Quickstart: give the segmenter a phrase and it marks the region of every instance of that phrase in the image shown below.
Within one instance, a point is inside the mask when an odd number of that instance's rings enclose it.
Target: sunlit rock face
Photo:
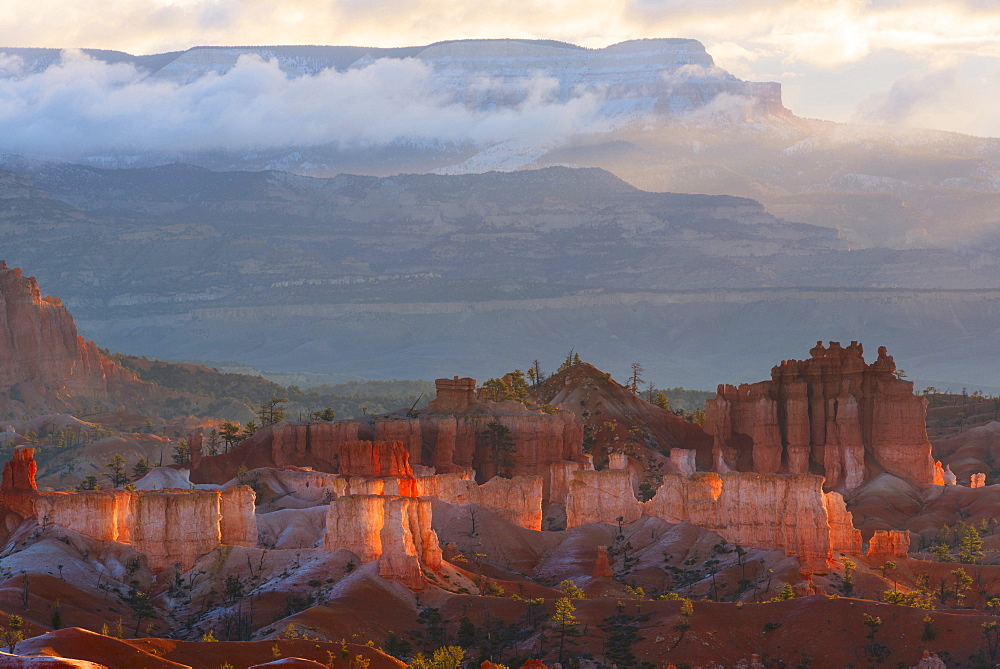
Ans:
[[[687,521],[717,532],[729,541],[748,547],[782,550],[810,564],[817,573],[824,573],[834,550],[858,554],[861,549],[861,535],[853,526],[842,497],[837,493],[822,493],[822,477],[811,475],[776,475],[734,472],[720,476],[714,473],[697,474],[693,477],[667,475],[655,497],[645,504],[644,512],[671,522]]]
[[[412,590],[422,590],[424,586],[424,570],[437,571],[441,568],[442,556],[436,532],[432,529],[431,501],[427,499],[378,495],[353,495],[336,499],[328,506],[324,547],[328,550],[348,549],[365,562],[379,561],[379,574],[384,578],[398,581]]]
[[[33,278],[23,276],[19,268],[10,268],[0,260],[0,390],[0,408],[14,414],[22,414],[26,411],[40,412],[71,407],[82,398],[135,398],[148,391],[149,385],[138,381],[133,374],[99,353],[96,346],[80,337],[72,317],[59,299],[50,296],[42,298],[37,281]]]
[[[498,474],[509,476],[541,476],[543,502],[563,503],[573,471],[591,468],[590,458],[583,453],[583,426],[574,414],[565,410],[550,414],[513,401],[495,402],[477,400],[473,379],[441,379],[437,381],[439,397],[417,416],[377,418],[373,423],[355,421],[299,423],[284,423],[264,428],[226,454],[205,457],[198,446],[193,454],[191,480],[200,483],[223,483],[233,478],[242,465],[250,469],[265,467],[309,467],[324,472],[363,477],[412,477],[416,466],[432,467],[438,473],[474,473],[477,481],[484,484]],[[497,443],[490,431],[494,422],[503,433],[504,444]],[[189,435],[189,444],[201,444],[200,435]]]
[[[638,519],[642,514],[642,506],[635,497],[633,490],[633,474],[631,470],[619,470],[587,471],[576,471],[569,485],[569,491],[566,500],[567,527],[574,527],[588,523],[616,523],[620,517],[624,523],[630,523]]]
[[[880,531],[875,531],[870,541],[867,553],[868,556],[882,555],[903,558],[907,557],[909,551],[910,541],[910,535],[908,531]]]
[[[865,483],[866,477],[883,471],[899,477],[920,489],[935,483],[934,464],[925,427],[926,400],[913,394],[913,383],[897,378],[895,363],[882,346],[874,363],[865,364],[862,346],[855,341],[846,347],[832,341],[828,348],[817,342],[808,360],[786,360],[772,370],[772,381],[737,386],[721,385],[716,398],[706,403],[706,430],[713,435],[716,471],[752,471],[760,473],[823,474],[827,490],[849,491]]]
[[[34,472],[33,449],[19,449],[5,467],[4,483],[0,491],[0,505],[16,513],[22,519],[34,519],[40,526],[59,525],[96,540],[130,544],[147,558],[150,568],[158,571],[179,565],[182,570],[190,569],[198,558],[224,544],[251,547],[257,544],[254,489],[237,484],[224,490],[106,490],[71,492],[38,492],[30,475]]]

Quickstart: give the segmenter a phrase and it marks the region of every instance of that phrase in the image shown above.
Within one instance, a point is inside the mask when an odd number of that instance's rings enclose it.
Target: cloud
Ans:
[[[988,102],[995,91],[1000,89],[1000,68],[973,78],[955,66],[929,72],[922,70],[912,71],[895,80],[888,88],[868,96],[857,105],[852,116],[854,122],[930,128],[951,128],[979,136],[1000,136],[995,110]]]
[[[184,49],[198,45],[330,44],[381,46],[416,46],[444,40],[497,37],[555,39],[594,48],[641,37],[691,37],[706,43],[720,65],[749,80],[775,80],[790,72],[798,82],[819,81],[812,89],[800,87],[788,97],[802,102],[808,115],[840,119],[862,99],[887,86],[910,62],[889,72],[877,70],[886,54],[937,69],[956,67],[965,72],[968,61],[987,58],[1000,64],[1000,4],[994,0],[647,0],[512,0],[503,3],[456,0],[187,0],[6,0],[0,3],[0,46],[94,47],[144,54]],[[945,119],[946,127],[958,129],[955,122]]]
[[[896,124],[908,124],[924,110],[954,100],[954,92],[959,76],[955,69],[946,69],[928,73],[920,72],[912,72],[895,81],[889,89],[872,95],[861,101],[856,110],[855,119],[862,122]]]
[[[17,59],[0,57],[0,70],[23,73],[0,81],[0,150],[67,159],[110,152],[180,152],[330,144],[345,149],[407,141],[492,143],[513,138],[556,142],[580,132],[600,130],[600,98],[589,91],[562,100],[555,96],[556,82],[541,76],[527,79],[518,89],[520,104],[493,110],[468,104],[435,83],[433,67],[416,59],[379,60],[368,66],[341,72],[325,70],[313,75],[289,78],[275,62],[244,54],[226,74],[210,73],[186,84],[157,80],[127,64],[110,65],[77,52],[65,52],[60,62],[38,73],[24,74]],[[512,86],[484,78],[474,83],[470,95],[488,95],[495,89],[510,95]]]

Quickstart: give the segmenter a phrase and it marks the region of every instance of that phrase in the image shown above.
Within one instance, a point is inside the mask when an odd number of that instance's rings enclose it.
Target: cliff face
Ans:
[[[0,261],[0,408],[14,414],[40,410],[54,410],[77,406],[83,399],[102,399],[135,400],[150,392],[151,386],[137,380],[133,374],[99,353],[95,345],[80,337],[70,313],[56,297],[42,297],[36,279],[22,276],[19,268],[9,269],[5,262]]]
[[[450,504],[460,505],[475,504],[492,511],[513,524],[532,530],[541,530],[543,517],[543,478],[536,476],[516,476],[509,479],[496,477],[481,485],[462,474],[443,474],[416,479],[420,496],[434,497]]]
[[[32,449],[20,449],[5,468],[4,486],[0,491],[0,504],[17,512],[23,518],[34,518],[39,525],[57,524],[97,540],[129,543],[146,556],[152,570],[162,570],[177,564],[184,570],[190,569],[198,558],[223,544],[256,546],[255,492],[247,486],[234,486],[222,492],[211,490],[117,490],[74,492],[38,492],[33,486],[16,488],[13,481],[27,480],[25,473],[33,471]]]
[[[934,464],[925,427],[925,400],[912,394],[912,383],[895,377],[895,363],[882,346],[875,363],[865,364],[862,347],[854,341],[846,348],[833,341],[828,348],[817,342],[809,360],[786,360],[772,370],[772,381],[735,386],[721,385],[716,398],[706,403],[706,430],[712,435],[714,468],[721,472],[734,471],[801,474],[819,473],[825,476],[827,490],[853,490],[882,470],[899,477],[920,489],[934,483]]]
[[[688,478],[678,475],[667,475],[656,496],[645,504],[645,513],[673,522],[687,521],[717,532],[728,540],[745,546],[770,550],[777,549],[798,557],[819,573],[825,573],[834,549],[858,554],[861,548],[861,535],[850,526],[850,517],[838,493],[829,497],[822,492],[822,477],[811,475],[784,476],[747,473],[733,473],[722,475],[707,473]]]
[[[426,499],[377,495],[352,495],[334,500],[328,507],[324,545],[327,550],[347,549],[355,553],[364,562],[378,561],[380,576],[398,581],[415,592],[424,588],[424,570],[438,571],[441,567],[442,557],[437,535],[432,528],[431,501]]]
[[[457,400],[445,394],[439,406],[464,408],[459,414],[425,413],[415,418],[379,418],[372,425],[353,421],[330,423],[283,423],[260,430],[229,453],[208,457],[192,457],[191,481],[202,483],[222,483],[233,478],[241,465],[248,468],[301,466],[331,473],[368,477],[413,477],[415,464],[432,467],[439,473],[475,472],[477,481],[484,483],[500,472],[513,476],[541,476],[543,500],[562,503],[566,491],[568,471],[589,468],[589,458],[582,453],[583,427],[572,413],[563,411],[552,414],[530,409],[516,402],[465,402],[470,391],[464,383]],[[198,443],[198,435],[191,435],[189,443]],[[495,423],[500,426],[500,437],[497,431],[489,427]],[[359,434],[375,440],[359,441]]]
[[[883,531],[879,530],[874,532],[869,544],[867,555],[871,556],[876,555],[883,555],[904,558],[908,556],[910,541],[909,531]]]
[[[626,524],[636,520],[642,515],[643,507],[636,499],[633,490],[633,473],[629,470],[583,471],[574,472],[566,500],[567,529],[587,523],[615,523],[620,516]]]
[[[355,420],[338,422],[283,423],[262,429],[228,453],[215,456],[202,456],[192,469],[191,478],[195,483],[223,483],[233,478],[241,465],[251,469],[266,467],[311,467],[319,471],[358,476],[413,476],[409,449],[413,446],[401,440],[385,441],[363,441],[359,439],[360,431],[368,428]],[[415,421],[390,421],[410,423]]]
[[[250,486],[242,485],[236,485],[223,490],[220,497],[220,540],[222,544],[247,547],[256,547],[258,538],[258,530],[256,520],[255,505],[256,493]]]

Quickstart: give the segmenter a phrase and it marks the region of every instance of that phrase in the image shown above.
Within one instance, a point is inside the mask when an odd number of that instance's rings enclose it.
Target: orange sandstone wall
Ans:
[[[256,494],[251,486],[241,485],[236,485],[223,490],[220,497],[220,540],[221,544],[248,547],[256,547],[258,536],[255,509]]]
[[[840,495],[827,497],[822,490],[823,477],[813,475],[765,475],[753,473],[731,473],[720,476],[714,473],[704,473],[689,477],[668,474],[655,497],[645,504],[645,513],[673,522],[687,521],[717,532],[729,541],[753,548],[784,550],[786,554],[798,556],[818,573],[824,573],[834,549],[860,553],[860,533],[848,527],[849,517]]]
[[[636,520],[643,514],[643,506],[635,497],[633,490],[633,474],[630,469],[620,470],[584,471],[574,472],[565,504],[568,529],[587,523],[614,523],[620,516],[627,524]]]
[[[197,558],[210,552],[220,545],[222,539],[220,525],[220,495],[218,491],[196,490],[192,491],[146,491],[136,497],[132,543],[135,549],[146,556],[152,569],[161,570],[177,564],[182,571],[193,567]]]
[[[352,495],[334,500],[328,508],[324,547],[328,550],[347,549],[358,555],[363,562],[379,561],[379,574],[388,579],[398,581],[412,590],[422,590],[425,582],[423,570],[439,571],[441,567],[442,557],[437,535],[432,528],[431,500],[427,499],[376,495]]]
[[[827,490],[853,490],[864,483],[866,472],[886,471],[921,489],[934,483],[934,467],[925,427],[926,400],[913,394],[912,383],[895,377],[895,363],[882,346],[874,363],[865,364],[862,346],[854,341],[846,348],[833,341],[828,348],[818,343],[807,360],[786,360],[772,370],[772,380],[751,384],[719,386],[717,397],[707,402],[705,429],[713,436],[714,469],[722,474],[728,471],[805,474],[816,468],[825,475]]]

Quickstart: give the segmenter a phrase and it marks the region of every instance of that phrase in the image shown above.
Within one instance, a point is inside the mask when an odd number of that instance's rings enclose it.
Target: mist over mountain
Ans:
[[[276,170],[312,176],[332,176],[343,173],[383,176],[406,173],[466,174],[567,165],[605,168],[643,190],[736,195],[753,198],[786,220],[834,228],[857,247],[937,247],[977,249],[994,241],[1000,203],[1000,141],[935,131],[919,131],[883,126],[851,126],[797,118],[782,106],[780,84],[744,82],[718,67],[700,42],[687,39],[632,40],[600,49],[536,40],[464,40],[396,49],[329,46],[209,47],[145,56],[98,50],[0,49],[0,93],[7,102],[0,112],[0,147],[7,165],[19,168],[33,161],[68,161],[102,167],[146,167],[182,162],[220,170]]]

